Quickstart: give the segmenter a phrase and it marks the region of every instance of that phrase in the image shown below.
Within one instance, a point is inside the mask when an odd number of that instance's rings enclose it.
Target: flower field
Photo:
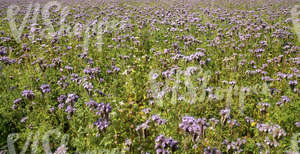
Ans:
[[[101,0],[72,0],[56,1],[38,0],[34,1],[0,0],[0,153],[53,153],[57,154],[70,153],[140,153],[144,154],[191,153],[217,154],[224,153],[286,153],[295,154],[299,153],[300,139],[300,0],[294,0],[152,0],[119,0],[115,1]]]

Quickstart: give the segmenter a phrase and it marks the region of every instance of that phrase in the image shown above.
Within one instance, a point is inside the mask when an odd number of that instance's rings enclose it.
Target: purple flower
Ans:
[[[70,114],[76,111],[76,108],[71,106],[72,105],[68,105],[65,111],[66,112],[69,114]]]
[[[6,57],[0,57],[0,61],[7,65],[13,64],[17,61],[14,59],[9,59],[11,58],[4,56]]]
[[[64,103],[60,103],[58,106],[59,109],[63,109],[65,105]]]
[[[92,108],[96,108],[97,104],[97,102],[93,100],[89,100],[91,101],[85,103],[88,107]]]
[[[157,73],[155,73],[153,74],[151,79],[154,80],[159,77],[159,74]]]
[[[52,90],[51,89],[49,84],[44,84],[40,86],[40,88],[42,91],[42,93],[48,93]]]
[[[73,69],[73,67],[69,66],[65,66],[65,69],[69,71],[72,71]]]
[[[17,107],[17,105],[15,104],[12,105],[12,110],[15,110]]]
[[[230,119],[226,122],[231,126],[240,126],[240,124],[236,121],[238,120],[234,120]]]
[[[259,103],[257,104],[260,108],[261,113],[262,112],[266,112],[267,108],[271,106],[270,105],[269,103]]]
[[[161,119],[159,115],[152,115],[152,120],[158,124],[161,125],[161,124],[165,124],[166,122],[166,120],[165,119]]]
[[[150,113],[151,112],[151,108],[146,108],[141,111],[144,112],[146,114]]]
[[[286,136],[286,132],[278,125],[268,124],[259,124],[259,122],[256,126],[260,132],[264,132],[267,133],[272,134],[275,139],[275,137],[280,138],[282,136]]]
[[[221,154],[221,151],[213,147],[213,148],[209,146],[210,147],[206,147],[204,150],[204,153],[202,154]]]
[[[130,146],[132,143],[131,139],[126,139],[125,141],[125,145],[128,146]]]
[[[113,72],[119,72],[120,70],[121,69],[115,66],[111,67],[113,68]]]
[[[280,101],[276,103],[278,106],[281,106],[282,104],[290,102],[290,99],[286,96],[282,96]]]
[[[16,101],[15,99],[13,103],[15,104],[19,104],[22,100],[22,98],[17,98]]]
[[[100,115],[104,118],[108,119],[109,114],[112,110],[112,109],[109,103],[105,104],[103,103],[99,103],[97,104],[96,113],[98,115]]]
[[[78,74],[72,73],[71,76],[71,81],[75,82],[79,84],[81,83],[81,79]]]
[[[94,75],[100,73],[100,71],[98,67],[94,68],[85,68],[84,71],[85,74]]]
[[[7,48],[3,46],[1,46],[0,49],[0,55],[3,56],[7,55]]]
[[[294,89],[294,87],[298,84],[297,80],[293,80],[289,81],[289,84],[292,89]]]
[[[66,99],[67,97],[64,95],[60,95],[57,99],[57,100],[59,103],[63,103]]]
[[[87,57],[88,53],[89,52],[83,52],[80,54],[79,55],[80,58],[85,59]]]
[[[223,143],[225,145],[226,145],[227,150],[231,150],[231,149],[238,152],[239,153],[243,152],[242,151],[242,144],[243,146],[246,142],[246,141],[245,139],[241,139],[239,138],[235,141],[229,142],[225,139]]]
[[[94,125],[101,131],[105,130],[110,124],[110,122],[105,119],[99,118],[95,123],[94,121]]]
[[[52,113],[56,110],[54,109],[56,108],[52,107],[48,110]]]
[[[163,135],[160,135],[156,138],[155,143],[155,148],[157,153],[171,153],[167,150],[170,149],[171,149],[172,152],[176,151],[179,147],[178,146],[179,142],[171,138],[168,138]]]
[[[22,92],[22,96],[25,97],[30,100],[34,99],[35,96],[33,92],[31,91],[33,90],[25,90]]]
[[[284,102],[290,102],[290,99],[286,96],[282,96],[282,99],[280,99]]]
[[[300,122],[297,122],[295,123],[296,127],[300,128]]]
[[[228,108],[225,109],[220,111],[221,118],[221,122],[224,124],[227,119],[230,119],[230,109]]]
[[[84,82],[83,85],[84,88],[90,93],[93,89],[94,88],[92,84],[93,83],[88,82]]]
[[[22,123],[24,123],[28,118],[29,117],[24,117],[19,121]]]
[[[73,103],[77,102],[77,101],[79,97],[78,95],[74,94],[68,94],[67,98],[65,102],[68,103]]]
[[[264,142],[268,145],[272,147],[276,147],[280,145],[279,144],[275,139],[270,140],[268,136],[266,137],[265,138]]]
[[[209,124],[207,123],[205,118],[203,118],[195,119],[194,117],[186,116],[182,118],[182,122],[179,124],[179,128],[188,133],[192,135],[194,140],[195,138],[196,140],[202,135]]]
[[[97,93],[101,96],[106,96],[104,92],[103,92],[98,89],[95,90],[96,92]]]
[[[148,128],[149,128],[149,126],[150,120],[145,121],[147,122],[141,124],[136,127],[136,131],[139,131],[140,129],[145,130]]]
[[[252,123],[255,121],[250,117],[246,116],[245,118],[247,123],[251,124]]]

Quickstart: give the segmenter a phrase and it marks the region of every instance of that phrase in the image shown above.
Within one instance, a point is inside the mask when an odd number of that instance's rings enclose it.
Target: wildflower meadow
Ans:
[[[186,154],[201,153],[205,154],[238,153],[272,154],[278,153],[299,154],[300,140],[300,0],[63,0],[59,1],[43,0],[0,0],[0,154],[33,153],[60,154],[73,153],[92,154],[105,153],[162,154],[171,153]]]

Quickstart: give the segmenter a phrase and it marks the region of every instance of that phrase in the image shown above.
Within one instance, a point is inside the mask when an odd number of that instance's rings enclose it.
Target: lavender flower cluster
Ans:
[[[33,100],[35,97],[35,95],[32,90],[25,90],[22,92],[22,96],[30,100]]]
[[[12,107],[13,110],[17,109],[19,104],[21,104],[22,100],[22,98],[18,98],[14,100]]]
[[[156,138],[155,142],[155,146],[156,152],[158,154],[168,154],[171,152],[169,151],[167,150],[169,149],[173,152],[177,150],[179,148],[179,144],[178,141],[175,140],[171,138],[165,137],[164,135],[160,135]]]
[[[241,139],[239,138],[235,141],[229,142],[229,141],[225,139],[223,142],[224,145],[226,145],[227,150],[232,150],[238,152],[236,153],[241,153],[243,151],[242,148],[242,144],[243,146],[246,142],[246,141],[245,139]]]
[[[49,84],[44,84],[40,86],[40,88],[42,92],[43,93],[47,93],[51,92],[51,89]]]
[[[264,112],[265,113],[267,109],[270,105],[269,103],[263,103],[261,102],[257,104],[259,106],[260,110],[260,112]]]
[[[65,113],[66,111],[68,115],[67,118],[70,119],[71,119],[72,114],[77,111],[76,110],[75,103],[78,101],[79,97],[78,95],[70,93],[71,94],[65,95],[60,95],[57,99],[57,100],[59,103],[58,108],[60,109],[64,109]]]
[[[290,102],[290,99],[286,96],[282,96],[280,101],[276,103],[278,106],[282,106],[282,105]]]
[[[286,134],[285,130],[280,127],[279,125],[273,124],[265,124],[257,123],[256,126],[257,129],[261,132],[267,133],[273,136],[273,138],[278,138],[278,139],[284,136],[286,136]]]
[[[212,147],[208,146],[210,147],[206,147],[204,150],[203,154],[222,154],[222,152],[216,148]]]
[[[194,117],[188,116],[186,116],[182,118],[182,122],[179,124],[179,128],[183,130],[185,132],[192,135],[193,136],[193,140],[197,140],[196,141],[203,135],[204,135],[205,131],[209,125],[209,124],[206,119],[207,118],[201,118],[195,119]]]
[[[162,125],[166,123],[167,122],[166,120],[161,118],[160,116],[155,114],[156,115],[153,115],[143,123],[137,126],[135,130],[137,131],[141,130],[145,130],[149,128],[149,125],[151,121],[159,125]]]
[[[105,104],[106,103],[97,103],[97,102],[93,100],[89,100],[91,101],[84,103],[93,111],[97,113],[95,114],[101,117],[93,124],[101,131],[104,131],[110,124],[110,119],[109,114],[111,113],[112,109],[109,103]]]

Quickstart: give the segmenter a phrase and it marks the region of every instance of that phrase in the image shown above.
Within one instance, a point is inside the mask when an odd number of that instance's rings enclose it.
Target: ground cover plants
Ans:
[[[52,1],[11,1],[0,0],[0,37],[0,153],[182,153],[299,153],[300,129],[299,66],[300,64],[299,30],[298,0],[201,0],[167,1],[134,0],[106,1],[95,0],[85,1],[78,0]]]

